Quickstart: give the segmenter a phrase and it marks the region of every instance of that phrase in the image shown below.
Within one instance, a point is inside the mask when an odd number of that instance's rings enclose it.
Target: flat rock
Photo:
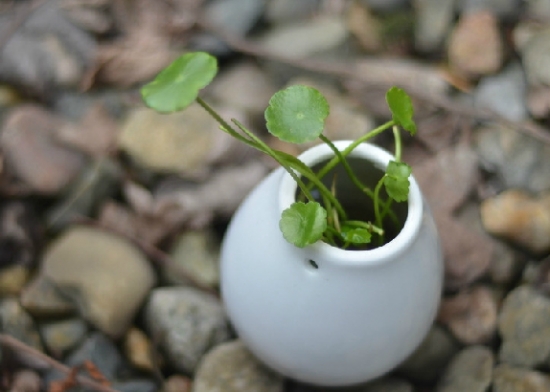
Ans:
[[[265,72],[258,66],[251,62],[247,62],[239,63],[223,72],[215,79],[209,87],[209,94],[220,101],[235,108],[244,110],[256,115],[263,114],[269,103],[271,96],[277,91],[277,87]]]
[[[518,188],[535,193],[550,189],[550,176],[546,175],[550,172],[550,146],[544,145],[537,140],[513,129],[495,126],[478,129],[475,133],[474,144],[482,166],[488,171],[496,173],[503,183],[503,188]]]
[[[444,298],[440,306],[438,317],[438,321],[449,328],[452,333],[461,343],[469,345],[489,342],[495,336],[497,325],[497,313],[498,307],[495,295],[490,288],[483,286],[478,286],[464,290],[455,296],[450,298]]]
[[[6,268],[0,269],[0,296],[4,296],[15,295],[19,294],[28,281],[30,277],[31,272],[29,268],[24,266],[18,265],[13,265]]]
[[[532,35],[528,40],[521,48],[521,56],[523,65],[526,73],[527,79],[531,85],[541,85],[550,86],[550,29],[546,29]]]
[[[550,193],[543,194],[536,198],[520,190],[508,190],[495,197],[483,201],[480,208],[483,225],[488,232],[494,235],[499,236],[525,248],[535,254],[542,254],[550,251]]]
[[[495,361],[493,353],[489,348],[481,346],[471,346],[463,350],[455,356],[445,371],[438,383],[437,392],[483,392],[487,391],[491,384],[492,378],[493,366]]]
[[[52,321],[40,324],[39,329],[40,334],[48,351],[56,357],[60,357],[68,352],[84,340],[88,331],[87,325],[81,318],[73,318],[69,319],[57,321]]]
[[[501,364],[494,369],[493,386],[493,392],[545,392],[550,390],[550,377],[543,373],[527,369],[511,367],[511,366],[505,364]]]
[[[159,346],[165,353],[169,364],[179,371],[187,373],[194,373],[203,355],[214,346],[230,339],[230,332],[225,314],[220,302],[209,294],[188,287],[173,287],[171,288],[156,288],[151,294],[145,309],[146,326],[151,336],[158,341]]]
[[[48,194],[55,194],[64,188],[79,173],[85,162],[84,156],[80,153],[65,147],[55,141],[55,132],[67,124],[64,120],[37,106],[26,105],[15,108],[6,119],[0,137],[0,146],[4,152],[5,163],[15,176],[37,193]]]
[[[467,77],[473,78],[494,73],[501,67],[503,59],[503,44],[499,29],[497,18],[489,11],[482,10],[462,15],[449,38],[448,55],[450,66],[458,73]]]
[[[284,23],[293,20],[303,20],[314,14],[319,8],[321,4],[320,0],[303,0],[299,1],[291,0],[271,0],[266,4],[265,18],[272,23]]]
[[[104,232],[94,228],[73,226],[53,242],[44,255],[41,273],[54,284],[77,305],[82,316],[106,334],[115,337],[121,337],[130,325],[137,311],[153,286],[156,279],[154,271],[147,260],[139,250],[126,240],[115,235]]]
[[[486,108],[497,113],[504,118],[513,121],[524,121],[528,116],[526,102],[527,85],[523,69],[520,64],[514,63],[507,67],[497,75],[483,78],[478,85],[474,93],[474,106]]]
[[[119,140],[120,147],[132,157],[135,161],[151,171],[163,173],[172,173],[192,175],[197,175],[204,171],[207,166],[215,161],[235,143],[231,137],[219,129],[219,125],[204,109],[197,105],[192,105],[184,111],[171,114],[159,114],[152,110],[143,108],[137,109],[130,112],[123,125]],[[232,117],[243,118],[237,115]]]
[[[5,298],[0,303],[0,332],[10,335],[32,347],[41,351],[43,351],[43,347],[40,339],[39,334],[33,319],[19,303],[19,301],[15,298]]]
[[[493,13],[501,19],[512,19],[518,17],[518,10],[522,5],[520,0],[467,0],[463,1],[457,1],[457,6],[462,13],[473,12],[481,10],[487,10]]]
[[[24,289],[21,294],[20,300],[23,307],[34,316],[43,317],[53,317],[66,316],[76,312],[77,308],[75,304],[68,298],[60,293],[58,288],[52,282],[42,275],[37,275]]]
[[[306,58],[319,53],[333,49],[343,44],[347,37],[348,33],[345,22],[342,18],[334,16],[320,16],[303,21],[286,23],[276,26],[258,40],[257,44],[262,46],[264,49],[277,54],[292,58]]]
[[[507,295],[503,302],[498,323],[498,328],[503,340],[499,354],[500,361],[514,366],[531,368],[545,364],[550,356],[550,299],[539,293],[529,286],[521,286],[516,288]]]
[[[216,392],[220,391],[229,392],[240,392],[244,391],[265,392],[283,392],[283,378],[267,368],[263,365],[249,352],[241,341],[232,341],[217,346],[206,354],[200,364],[197,370],[193,385],[192,392]]]
[[[454,356],[459,351],[459,346],[446,330],[439,325],[435,324],[419,347],[415,351],[397,370],[398,373],[413,381],[421,383],[434,383]]]
[[[453,24],[455,0],[416,0],[413,2],[416,14],[415,33],[415,47],[419,50],[425,52],[431,52],[439,49],[443,44]]]
[[[174,262],[186,270],[196,281],[207,287],[213,288],[218,286],[219,282],[219,244],[211,232],[204,230],[202,231],[188,231],[179,236],[176,240],[170,252],[171,257]],[[179,276],[169,264],[162,267],[162,274],[165,281],[171,284],[189,284],[189,281]]]
[[[154,372],[157,368],[154,361],[154,348],[148,336],[141,330],[135,327],[130,329],[124,338],[124,342],[123,344],[125,356],[133,366],[141,370],[150,372]]]

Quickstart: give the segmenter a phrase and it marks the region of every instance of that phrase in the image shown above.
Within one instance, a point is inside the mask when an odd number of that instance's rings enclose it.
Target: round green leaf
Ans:
[[[402,162],[390,161],[387,167],[384,179],[384,185],[387,193],[392,199],[398,202],[402,202],[408,200],[409,188],[409,181],[408,179],[412,171],[409,165]]]
[[[192,103],[196,98],[200,89],[208,85],[217,73],[217,62],[216,58],[204,52],[192,52],[181,56],[174,61],[158,74],[154,80],[142,87],[141,92],[143,99],[148,106],[157,111],[164,113],[168,113],[184,109]]]
[[[269,132],[283,141],[294,143],[302,143],[315,140],[322,132],[324,128],[325,120],[329,113],[329,106],[324,96],[317,90],[311,87],[299,85],[295,85],[280,91],[273,95],[265,112],[265,117]]]
[[[294,245],[301,248],[314,243],[321,239],[322,235],[327,227],[327,215],[326,211],[319,203],[315,202],[304,203],[302,202],[295,202],[290,207],[283,211],[279,225],[284,238],[289,242]]]
[[[343,240],[352,244],[363,244],[370,243],[372,235],[370,231],[365,228],[360,227],[356,227],[348,225],[343,225],[341,229],[341,233],[340,234]]]
[[[409,96],[404,90],[396,87],[391,87],[386,94],[386,100],[392,113],[393,120],[412,135],[416,134],[416,125],[413,119],[414,111],[411,98]]]

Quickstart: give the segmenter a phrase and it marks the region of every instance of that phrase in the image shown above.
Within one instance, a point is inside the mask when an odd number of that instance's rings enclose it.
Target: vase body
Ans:
[[[421,342],[431,327],[440,299],[443,276],[442,254],[434,221],[412,176],[405,224],[397,236],[387,244],[371,250],[342,250],[322,242],[300,249],[285,241],[279,229],[280,213],[294,201],[296,186],[290,175],[280,168],[266,177],[245,200],[234,215],[223,242],[221,254],[221,291],[228,315],[239,336],[255,356],[267,365],[287,377],[315,385],[342,386],[366,382],[391,370],[410,355]],[[350,157],[369,160],[383,170],[392,157],[382,149],[363,143],[353,151]],[[300,158],[310,167],[333,156],[327,145],[319,145],[305,152]],[[334,144],[342,151],[350,142],[342,141]]]

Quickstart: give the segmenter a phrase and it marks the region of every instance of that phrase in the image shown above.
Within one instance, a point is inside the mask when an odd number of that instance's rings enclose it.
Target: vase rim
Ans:
[[[423,214],[423,199],[417,182],[411,173],[409,191],[407,216],[402,228],[395,238],[380,247],[367,250],[345,250],[320,241],[308,246],[303,249],[313,260],[317,258],[335,263],[359,266],[380,264],[393,259],[402,252],[406,250],[417,234],[421,226]],[[384,172],[388,164],[394,157],[384,149],[369,143],[361,143],[347,157],[362,158],[367,159]],[[279,195],[279,206],[281,212],[290,206],[295,200],[297,185],[291,175],[284,171],[280,182]],[[305,151],[297,157],[305,164],[311,167],[334,156],[333,152],[327,144],[320,144]],[[346,140],[332,142],[340,152],[350,145],[354,141]]]

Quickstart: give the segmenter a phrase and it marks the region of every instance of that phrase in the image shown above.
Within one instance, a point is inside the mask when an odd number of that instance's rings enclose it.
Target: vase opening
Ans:
[[[359,189],[349,177],[342,165],[338,164],[335,168],[328,172],[321,182],[330,189],[334,189],[336,196],[341,203],[348,216],[348,219],[364,221],[365,222],[375,222],[375,218],[373,200]],[[383,224],[385,231],[384,242],[379,243],[379,237],[375,235],[370,243],[360,247],[355,247],[351,246],[346,249],[351,250],[370,250],[381,246],[393,240],[399,233],[402,229],[407,217],[408,209],[408,204],[405,202],[400,203],[392,202],[392,210],[396,219],[391,219],[388,214],[385,218]],[[348,157],[347,161],[353,172],[362,183],[373,190],[384,174],[384,172],[372,162],[363,158],[355,157]],[[323,161],[312,166],[313,171],[316,172],[324,166],[327,161]],[[384,201],[388,199],[388,195],[383,187],[380,192],[380,200]],[[312,194],[321,203],[319,192],[313,189]],[[301,192],[298,187],[295,197],[299,200]]]

